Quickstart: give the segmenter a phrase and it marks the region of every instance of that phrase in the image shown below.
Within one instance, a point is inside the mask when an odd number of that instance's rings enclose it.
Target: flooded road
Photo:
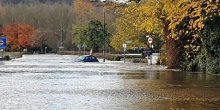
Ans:
[[[171,71],[165,70],[165,68],[161,66],[149,66],[145,64],[137,64],[107,61],[106,63],[84,63],[74,62],[74,59],[78,56],[58,55],[24,55],[23,58],[16,59],[5,62],[0,62],[0,109],[3,110],[220,110],[220,76],[200,73],[186,73],[175,71]]]

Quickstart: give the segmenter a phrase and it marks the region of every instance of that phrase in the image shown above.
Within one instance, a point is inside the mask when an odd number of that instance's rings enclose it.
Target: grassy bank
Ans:
[[[126,55],[125,60],[127,61],[125,62],[140,63],[147,63],[147,59],[145,58],[140,57],[142,56],[132,55]],[[106,53],[105,57],[107,60],[114,61],[124,61],[124,56],[120,54],[114,54]],[[84,52],[80,51],[82,52],[74,51],[64,51],[57,54],[68,55],[84,55]],[[103,53],[93,53],[93,55],[99,58],[103,58]],[[85,52],[86,55],[90,55],[89,54],[88,50],[87,52]]]

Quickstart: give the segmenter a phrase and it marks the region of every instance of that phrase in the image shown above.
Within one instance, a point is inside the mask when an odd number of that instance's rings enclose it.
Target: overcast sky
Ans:
[[[123,3],[127,2],[129,0],[108,0],[110,1],[114,1],[118,2]],[[109,1],[107,0],[100,0],[103,1]]]

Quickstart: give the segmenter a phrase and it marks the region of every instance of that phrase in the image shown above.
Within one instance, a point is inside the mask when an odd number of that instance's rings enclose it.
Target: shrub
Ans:
[[[121,59],[121,57],[117,55],[108,55],[107,54],[106,59],[113,61],[120,61]]]
[[[133,58],[132,61],[132,63],[148,63],[148,59],[144,58]]]
[[[5,61],[6,60],[10,60],[10,56],[6,55],[8,56],[4,56]]]

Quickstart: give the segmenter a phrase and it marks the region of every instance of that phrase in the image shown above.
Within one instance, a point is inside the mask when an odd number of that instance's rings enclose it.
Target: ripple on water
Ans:
[[[212,109],[217,110],[220,108],[220,80],[219,76],[196,73],[184,73],[177,71],[170,71],[163,69],[166,67],[156,66],[151,66],[144,64],[138,64],[106,61],[106,63],[77,63],[73,61],[77,56],[45,55],[24,55],[24,58],[16,59],[6,62],[0,66],[0,109],[25,109],[37,110],[41,109],[64,110],[74,109],[86,110],[90,109],[99,110],[109,109],[118,110],[208,110]]]

